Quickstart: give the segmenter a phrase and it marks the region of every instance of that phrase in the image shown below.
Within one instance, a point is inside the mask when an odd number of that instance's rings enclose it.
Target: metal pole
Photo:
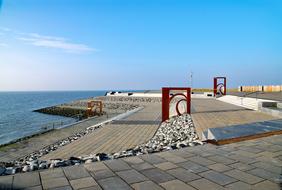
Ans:
[[[191,85],[191,90],[193,87],[193,72],[191,71],[190,75]]]

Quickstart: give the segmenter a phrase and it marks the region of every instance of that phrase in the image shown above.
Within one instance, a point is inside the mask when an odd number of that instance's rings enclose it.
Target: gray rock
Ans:
[[[48,163],[46,162],[41,163],[39,165],[39,169],[44,169],[48,168]]]
[[[85,161],[85,164],[88,164],[93,162],[92,159],[89,159]]]
[[[16,173],[16,168],[11,167],[7,167],[5,171],[5,174],[8,175],[12,175]]]
[[[28,172],[29,170],[29,165],[25,165],[22,169],[23,172]]]
[[[38,164],[31,164],[30,167],[30,171],[38,170]]]
[[[50,168],[55,168],[55,164],[53,163],[51,163],[49,167]]]
[[[1,167],[0,165],[0,176],[4,174],[6,169],[5,167]]]

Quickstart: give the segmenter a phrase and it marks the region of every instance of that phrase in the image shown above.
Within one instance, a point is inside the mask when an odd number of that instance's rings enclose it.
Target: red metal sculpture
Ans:
[[[226,95],[226,77],[214,77],[214,96],[216,96],[219,92],[220,94],[221,95]],[[219,80],[223,80],[223,82],[220,82],[219,84]]]
[[[96,114],[101,115],[103,111],[102,110],[103,104],[102,106],[102,101],[88,101],[87,104],[87,113],[86,111],[87,117],[95,116],[94,115]],[[98,112],[97,110],[98,108]]]
[[[185,101],[186,101],[187,105],[186,106],[186,111],[189,115],[191,112],[191,88],[187,88],[183,87],[184,88],[174,87],[166,87],[162,88],[162,121],[169,119],[169,109],[170,103],[173,98],[177,96],[183,96],[183,98],[177,101],[176,106],[176,111],[178,115],[182,115],[181,114],[178,107],[180,102]],[[186,95],[183,93],[170,94],[170,90],[171,92],[172,90],[179,91],[186,91],[187,95]]]

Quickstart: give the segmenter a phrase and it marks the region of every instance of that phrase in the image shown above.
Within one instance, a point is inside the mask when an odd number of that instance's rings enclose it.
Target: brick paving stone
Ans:
[[[0,179],[0,189],[8,189],[6,190],[12,189],[13,176],[1,176]]]
[[[218,172],[223,172],[233,169],[230,167],[220,163],[215,163],[217,164],[210,165],[207,167]]]
[[[130,186],[121,179],[117,177],[111,177],[109,178],[98,180],[99,185],[103,188],[101,189],[108,190],[124,190],[133,189]]]
[[[267,162],[265,163],[270,163],[277,166],[282,167],[282,162],[277,158],[279,157],[273,158],[275,157],[261,156],[259,157],[258,158],[257,156],[256,161]]]
[[[196,155],[194,154],[193,154],[190,152],[185,151],[185,149],[178,149],[180,150],[173,151],[172,154],[176,154],[174,155],[184,158],[192,157]]]
[[[70,183],[72,187],[74,190],[79,189],[90,187],[94,186],[98,186],[98,185],[95,180],[91,177],[87,177],[85,178],[81,178],[73,180],[70,180]]]
[[[62,169],[63,168],[57,168],[53,169],[50,169],[41,171],[40,174],[42,180],[46,180],[52,178],[66,177],[65,176],[65,175]]]
[[[260,168],[255,168],[257,169],[250,170],[246,172],[256,176],[266,179],[267,179],[276,183],[282,183],[282,178],[281,174],[274,173],[264,170]]]
[[[228,158],[242,162],[246,164],[250,164],[255,162],[257,161],[253,158],[248,157],[240,155],[233,154],[231,155],[227,155]]]
[[[230,165],[229,166],[235,169],[242,170],[240,171],[245,171],[250,170],[255,168],[255,167],[244,163],[238,162],[239,163],[235,163]]]
[[[29,187],[22,189],[25,190],[42,190],[42,187],[40,186],[35,186],[33,187]]]
[[[263,152],[263,150],[256,147],[259,147],[257,146],[241,146],[237,148],[239,148],[239,149],[253,153],[257,154],[258,153]]]
[[[118,175],[125,181],[130,184],[136,183],[148,180],[149,179],[142,174],[135,170],[126,170],[124,171],[117,172],[117,176]]]
[[[263,151],[265,152],[262,152],[256,155],[257,159],[259,157],[264,157],[268,158],[277,156],[277,152]]]
[[[265,181],[261,182],[257,184],[256,183],[253,187],[253,189],[258,190],[281,190],[282,188],[282,184],[278,184],[268,181]]]
[[[224,175],[224,174],[213,171],[206,171],[208,172],[204,172],[200,174],[198,174],[205,178],[218,184],[223,186],[228,184],[236,182],[237,180],[231,177]]]
[[[212,153],[216,155],[228,155],[233,149],[233,151],[235,150],[231,147],[225,148],[227,147],[221,147],[220,145],[220,147],[213,145],[214,146],[213,150],[212,148],[207,149],[209,150],[203,151],[202,151],[203,153],[208,152]]]
[[[93,172],[91,172],[91,175],[97,180],[98,180],[110,177],[114,177],[116,175],[109,169],[104,169],[106,170],[101,170]]]
[[[248,184],[240,181],[233,183],[226,186],[225,185],[226,189],[231,190],[251,190],[251,185]]]
[[[59,177],[57,178],[50,178],[46,180],[42,180],[42,185],[44,189],[48,189],[67,186],[69,185],[69,183],[66,177]]]
[[[47,190],[72,190],[72,187],[70,186],[61,186],[63,187],[51,188]]]
[[[167,161],[162,158],[156,155],[152,154],[151,155],[147,154],[145,155],[140,156],[141,159],[151,164],[158,164],[164,162],[165,162]]]
[[[135,164],[139,164],[145,162],[143,160],[138,157],[134,156],[136,157],[131,157],[123,158],[124,161],[131,165]]]
[[[194,156],[196,157],[191,157],[187,158],[188,160],[193,161],[193,162],[201,165],[206,166],[210,165],[215,164],[215,162],[205,158],[198,156]]]
[[[93,162],[95,163],[85,164],[84,163],[84,167],[89,171],[94,171],[105,170],[109,168],[102,162]]]
[[[197,155],[205,158],[206,157],[212,156],[216,155],[216,153],[212,151],[207,150],[205,151],[200,151],[194,154],[198,154],[194,156],[198,156]]]
[[[150,169],[141,171],[142,173],[143,174],[151,180],[157,183],[161,183],[175,179],[174,177],[163,171],[159,169],[155,168],[156,169]]]
[[[13,184],[13,188],[15,189],[19,188],[23,188],[37,186],[41,184],[39,174],[38,172],[30,172],[28,173],[24,173],[16,174],[14,177]]]
[[[194,187],[199,190],[225,190],[225,188],[213,182],[203,178],[201,179],[200,179],[187,183],[190,185]]]
[[[203,171],[208,171],[209,169],[209,168],[202,166],[198,164],[194,163],[190,161],[186,162],[185,162],[177,164],[178,165],[192,172],[196,173],[205,172]]]
[[[157,154],[157,155],[170,162],[175,163],[179,163],[187,161],[187,160],[179,156],[177,156],[170,152],[165,152],[161,153]]]
[[[263,180],[263,179],[253,175],[247,173],[239,170],[233,169],[235,170],[231,170],[224,173],[225,174],[229,176],[239,180],[245,182],[249,184],[254,184],[259,182]]]
[[[166,172],[170,174],[176,178],[186,183],[197,179],[201,178],[201,177],[191,172],[189,172],[189,171],[182,168],[175,168],[177,169],[173,169],[166,171]]]
[[[282,150],[282,146],[278,145],[274,145],[272,144],[267,147],[267,151],[275,152],[280,151]]]
[[[282,173],[282,167],[278,167],[269,163],[263,162],[257,162],[250,165],[260,168],[261,168],[270,172],[280,174]]]
[[[164,159],[173,163],[177,163],[186,162],[187,160],[183,158],[178,156],[175,156],[171,155],[173,156],[168,156],[164,157]]]
[[[156,167],[163,170],[167,170],[179,167],[173,163],[169,162],[164,162],[162,163],[153,165]]]
[[[154,166],[146,162],[144,162],[144,163],[132,165],[132,169],[133,168],[139,171],[140,171],[148,169],[150,169],[154,168]]]
[[[70,167],[66,167],[62,169],[64,170],[66,177],[70,180],[77,179],[79,178],[90,177],[90,175],[87,171],[83,166],[72,166]]]
[[[206,158],[210,160],[211,160],[217,163],[221,163],[227,165],[232,164],[238,162],[238,161],[230,159],[224,156],[223,156],[215,155],[217,156],[211,156]]]
[[[171,190],[196,190],[196,189],[190,186],[179,180],[171,180],[173,181],[163,182],[165,183],[160,183],[160,184],[164,189]]]
[[[81,190],[101,190],[103,189],[99,186],[91,186],[93,187],[89,187],[80,189]]]
[[[127,164],[127,163],[120,159],[118,160],[114,160],[106,161],[105,163],[111,170],[116,171],[128,170],[132,168]]]
[[[282,150],[280,151],[274,152],[275,158],[277,156],[281,156],[282,154]]]
[[[151,181],[145,181],[143,182],[132,184],[132,187],[136,190],[163,190],[163,188],[162,188],[153,182]]]
[[[232,152],[237,155],[243,156],[251,158],[255,158],[257,155],[257,154],[242,150],[239,150]]]

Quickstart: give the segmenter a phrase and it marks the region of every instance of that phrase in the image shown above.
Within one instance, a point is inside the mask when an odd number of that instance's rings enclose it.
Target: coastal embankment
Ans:
[[[38,109],[34,110],[34,112],[44,113],[45,114],[58,115],[68,117],[72,117],[81,119],[85,119],[89,117],[88,110],[88,104],[91,102],[101,102],[102,108],[100,111],[98,106],[95,106],[92,108],[93,114],[92,116],[100,116],[106,114],[113,113],[111,112],[117,113],[121,113],[135,108],[139,106],[132,104],[130,105],[123,102],[122,101],[113,103],[108,97],[96,97],[94,98],[85,99],[81,100],[78,100],[62,104]]]
[[[110,97],[103,97],[99,97],[93,99],[103,102],[103,115],[99,115],[92,117],[87,118],[80,121],[56,128],[51,127],[52,129],[43,130],[37,133],[14,140],[9,143],[4,144],[0,146],[0,162],[7,162],[12,161],[38,150],[51,144],[54,144],[62,139],[78,134],[83,131],[88,127],[101,123],[117,116],[123,113],[127,112],[136,108],[140,107],[140,104],[134,103],[129,104],[123,101],[117,101],[119,102],[112,101]],[[74,110],[78,107],[82,107],[86,105],[88,101],[94,98],[90,98],[86,99],[74,101],[63,104],[56,106],[67,106]],[[59,109],[60,115],[66,115],[65,110]]]

